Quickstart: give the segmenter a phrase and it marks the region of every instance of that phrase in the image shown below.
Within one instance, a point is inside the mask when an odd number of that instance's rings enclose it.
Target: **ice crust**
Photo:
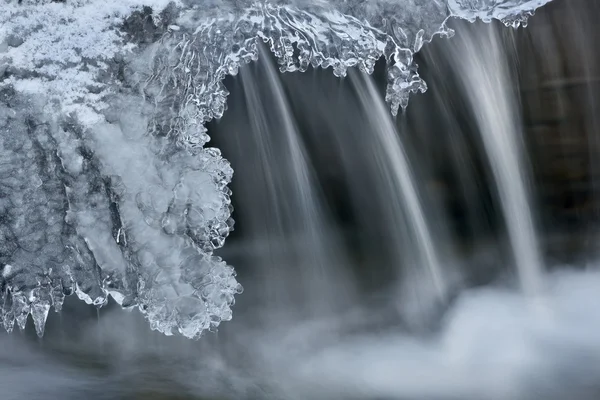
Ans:
[[[233,171],[218,149],[204,147],[209,140],[204,123],[224,115],[228,93],[222,82],[226,75],[235,75],[242,64],[258,59],[258,40],[264,41],[277,58],[281,72],[304,71],[310,66],[328,68],[341,78],[351,66],[371,74],[378,58],[385,57],[389,66],[386,98],[394,114],[408,103],[409,94],[427,89],[413,62],[413,55],[435,35],[452,36],[445,23],[449,17],[490,20],[499,19],[509,26],[523,25],[534,10],[551,0],[416,0],[254,1],[69,0],[65,2],[0,0],[0,321],[9,332],[16,323],[23,330],[30,313],[40,337],[51,306],[59,312],[65,296],[74,293],[89,304],[103,306],[110,296],[125,308],[137,307],[147,318],[153,330],[195,338],[232,317],[233,296],[242,290],[232,267],[211,253],[222,246],[233,226],[229,184]]]

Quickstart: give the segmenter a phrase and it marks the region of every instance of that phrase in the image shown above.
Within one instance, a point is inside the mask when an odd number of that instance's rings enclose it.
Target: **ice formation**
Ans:
[[[257,40],[263,40],[277,58],[281,72],[304,71],[310,66],[333,69],[335,76],[344,76],[351,66],[371,74],[376,61],[384,56],[388,63],[388,84],[386,96],[394,114],[408,103],[409,93],[427,90],[413,63],[413,54],[435,35],[452,35],[445,23],[449,17],[496,19],[515,27],[525,22],[535,9],[551,0],[301,0],[291,1],[205,0],[102,0],[0,0],[0,321],[9,332],[15,323],[23,329],[30,313],[40,336],[51,306],[59,311],[65,295],[75,293],[82,300],[100,307],[110,296],[124,307],[138,307],[154,328],[166,334],[177,332],[192,338],[230,318],[235,294],[241,291],[232,268],[211,253],[222,245],[233,226],[228,186],[233,171],[217,149],[204,147],[209,140],[204,123],[224,115],[227,92],[222,82],[226,75],[235,75],[241,65],[258,58]]]

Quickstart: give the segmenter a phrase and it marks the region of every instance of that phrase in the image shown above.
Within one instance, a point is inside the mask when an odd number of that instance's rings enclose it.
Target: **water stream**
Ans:
[[[269,303],[264,306],[271,311],[288,314],[288,318],[300,318],[293,310],[315,317],[331,311],[352,300],[352,280],[348,273],[348,263],[322,198],[321,189],[315,179],[314,172],[292,114],[278,76],[269,59],[250,68],[242,69],[240,75],[241,86],[244,96],[248,125],[239,123],[234,126],[231,133],[224,140],[223,147],[236,162],[239,184],[237,188],[241,198],[252,207],[253,211],[242,214],[241,224],[245,236],[254,241],[252,254],[257,256],[252,267],[260,288],[260,293],[253,293]]]
[[[417,288],[414,292],[418,293],[424,306],[418,313],[422,313],[433,304],[432,300],[444,301],[448,291],[447,283],[435,243],[429,228],[407,156],[397,131],[383,101],[371,77],[353,73],[349,76],[356,87],[359,103],[366,112],[372,149],[364,155],[375,160],[376,168],[370,172],[379,179],[382,186],[382,201],[391,202],[384,226],[385,231],[392,239],[392,247],[395,243],[396,256],[394,261],[400,269],[404,266],[406,270],[404,290],[410,290],[412,286]],[[400,295],[406,303],[411,298]],[[408,235],[406,231],[404,226],[408,226]]]
[[[525,153],[523,146],[522,122],[514,93],[513,79],[510,73],[508,57],[497,31],[492,27],[477,35],[470,35],[466,37],[460,51],[456,52],[452,58],[457,74],[461,79],[480,132],[485,151],[491,166],[511,245],[521,287],[528,296],[536,296],[542,293],[544,267],[533,219],[529,197],[527,165],[522,159]]]

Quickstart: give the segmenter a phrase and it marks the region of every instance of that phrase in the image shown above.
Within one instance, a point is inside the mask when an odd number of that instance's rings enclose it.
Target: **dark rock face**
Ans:
[[[600,195],[598,184],[600,169],[598,154],[600,150],[600,102],[597,95],[600,84],[600,57],[595,49],[600,37],[596,17],[600,11],[600,3],[581,0],[574,0],[569,2],[555,1],[540,10],[529,27],[514,34],[517,55],[519,60],[519,83],[525,128],[523,133],[532,167],[542,230],[549,239],[548,248],[551,254],[577,254],[583,252],[597,255],[597,225],[600,220]],[[552,236],[564,238],[554,240]]]

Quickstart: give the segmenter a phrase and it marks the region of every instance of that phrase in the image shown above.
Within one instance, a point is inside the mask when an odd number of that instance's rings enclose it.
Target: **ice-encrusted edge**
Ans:
[[[362,5],[351,8],[347,2],[333,2],[328,6],[312,5],[310,12],[298,7],[277,2],[261,2],[251,3],[241,10],[231,10],[204,18],[205,9],[199,7],[183,10],[177,24],[170,27],[157,46],[151,70],[140,87],[152,97],[154,93],[163,93],[168,88],[178,88],[177,100],[154,97],[157,107],[172,110],[172,115],[164,115],[159,125],[177,138],[181,145],[192,148],[201,147],[210,139],[202,125],[211,120],[221,118],[226,108],[227,91],[222,83],[227,75],[236,75],[241,65],[258,59],[257,40],[264,41],[277,60],[281,72],[305,71],[309,66],[325,68],[331,67],[335,76],[344,77],[348,68],[357,67],[363,72],[371,74],[377,60],[384,57],[388,63],[386,100],[390,105],[392,114],[396,115],[400,107],[407,108],[410,93],[424,92],[428,87],[419,75],[413,60],[413,55],[435,36],[452,37],[453,31],[446,26],[449,18],[459,18],[473,21],[478,18],[488,22],[494,19],[501,20],[505,25],[515,27],[526,25],[527,19],[537,8],[552,0],[505,1],[483,0],[475,3],[468,1],[450,0],[446,8],[437,7],[430,10],[431,20],[423,19],[423,28],[398,26],[406,17],[402,16],[402,7],[391,11],[387,1],[373,1],[374,7],[381,2],[380,13],[385,12],[385,19]],[[405,4],[414,4],[409,0]]]
[[[16,260],[0,257],[0,319],[8,332],[16,325],[23,330],[31,313],[38,335],[42,335],[50,307],[60,312],[65,296],[74,294],[86,303],[100,307],[111,297],[125,308],[137,307],[149,321],[151,328],[168,335],[178,332],[187,337],[198,338],[205,330],[214,330],[220,323],[231,319],[234,296],[242,291],[234,270],[213,253],[233,228],[229,185],[233,171],[218,149],[204,148],[194,150],[178,148],[168,136],[143,134],[131,139],[119,127],[133,115],[118,116],[122,107],[138,107],[141,101],[119,104],[125,97],[136,97],[125,83],[122,69],[144,44],[137,38],[127,36],[139,26],[124,27],[150,18],[155,28],[163,25],[164,12],[177,3],[153,0],[154,11],[140,2],[107,1],[100,10],[92,1],[79,0],[64,4],[43,1],[7,2],[0,19],[0,127],[8,146],[19,146],[25,157],[36,145],[40,151],[24,165],[0,139],[1,167],[8,175],[0,177],[0,183],[14,185],[31,199],[43,199],[50,187],[56,198],[57,209],[46,208],[42,213],[52,219],[52,226],[42,224],[27,226],[27,218],[43,206],[29,202],[11,212],[20,212],[20,219],[2,218],[1,222],[20,235],[18,244],[31,243],[37,252],[38,263],[20,253]],[[114,146],[133,146],[128,153],[145,162],[137,172],[141,182],[122,183],[128,168],[109,156],[117,149],[103,149],[103,142],[112,140],[109,135],[122,141]],[[23,135],[27,145],[11,143],[10,134]],[[52,243],[38,247],[36,236],[52,238]],[[162,192],[162,208],[157,207],[153,197]],[[149,176],[155,186],[146,187],[143,175]],[[0,229],[0,240],[16,240],[6,237]],[[24,125],[34,126],[24,134]],[[213,198],[203,203],[206,193]],[[36,126],[46,127],[38,132]]]

